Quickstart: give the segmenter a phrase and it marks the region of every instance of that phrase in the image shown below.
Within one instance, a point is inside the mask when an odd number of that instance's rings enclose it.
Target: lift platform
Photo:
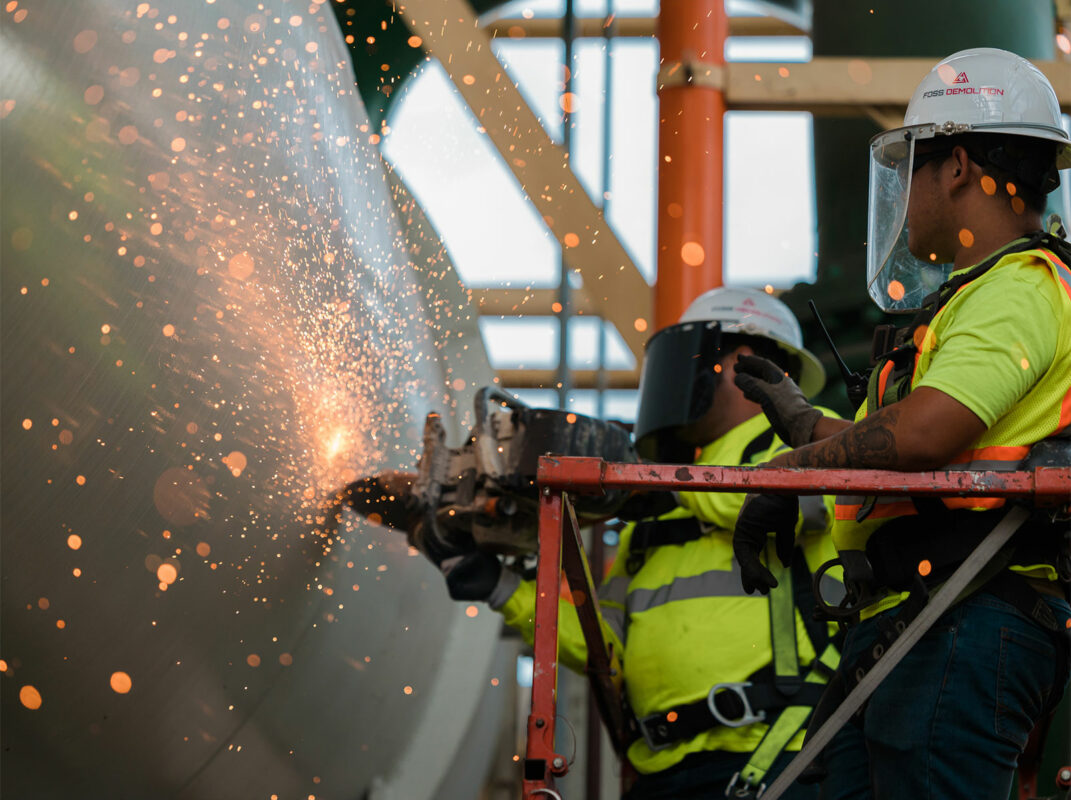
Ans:
[[[848,494],[870,496],[958,497],[981,496],[1027,501],[1036,508],[1071,509],[1071,467],[1047,466],[1012,472],[958,470],[910,473],[879,470],[820,469],[617,463],[595,458],[543,456],[539,461],[538,482],[540,487],[539,554],[534,629],[534,669],[522,787],[524,800],[549,797],[562,800],[554,782],[569,771],[567,759],[555,750],[558,614],[563,572],[584,633],[588,654],[587,673],[596,702],[615,749],[622,758],[630,741],[621,699],[622,681],[619,658],[606,643],[600,629],[597,590],[585,553],[570,495],[603,493],[612,490],[649,491],[664,490],[753,492],[799,495]],[[1020,797],[1031,796],[1033,787],[1021,776]]]

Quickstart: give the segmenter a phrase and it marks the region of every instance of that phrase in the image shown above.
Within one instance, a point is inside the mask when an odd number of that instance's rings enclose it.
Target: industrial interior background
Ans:
[[[631,421],[643,342],[700,291],[723,281],[782,291],[831,377],[837,372],[805,302],[813,297],[850,367],[864,368],[877,311],[864,297],[867,139],[897,121],[916,82],[939,56],[974,45],[1008,48],[1041,64],[1065,106],[1071,98],[1071,4],[1064,0],[802,0],[729,2],[711,72],[712,142],[696,173],[667,114],[682,83],[658,65],[696,57],[675,21],[718,2],[635,0],[202,0],[4,0],[0,54],[2,446],[1,792],[12,798],[296,798],[404,800],[517,797],[524,732],[527,650],[486,608],[449,603],[440,575],[399,536],[353,518],[334,536],[321,530],[323,499],[357,475],[414,465],[426,412],[441,412],[455,444],[471,426],[473,391],[494,382],[531,402]],[[573,767],[561,786],[565,797],[616,797],[616,766],[607,743],[592,738],[585,682],[563,672],[559,702]],[[1069,721],[1066,703],[1056,721],[1044,777],[1065,759]],[[847,413],[841,385],[832,379],[821,401]],[[656,183],[681,189],[681,202],[658,205]],[[754,212],[745,220],[731,203],[750,188]],[[746,131],[774,132],[744,158]],[[769,179],[793,173],[803,189]]]

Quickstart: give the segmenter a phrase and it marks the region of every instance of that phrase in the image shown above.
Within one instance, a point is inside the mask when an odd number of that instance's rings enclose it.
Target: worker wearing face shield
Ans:
[[[816,425],[809,444],[773,458],[770,465],[902,470],[961,469],[1014,470],[1038,463],[1067,465],[1071,402],[1071,252],[1058,219],[1042,220],[1046,196],[1059,185],[1059,170],[1071,167],[1071,149],[1051,84],[1031,63],[1007,51],[979,48],[954,54],[940,62],[915,90],[902,127],[882,133],[871,142],[867,291],[882,310],[915,314],[906,327],[879,329],[875,336],[876,365],[854,423]],[[843,727],[825,751],[823,798],[1006,798],[1031,730],[1054,708],[1068,680],[1068,521],[1036,511],[875,690],[861,715]],[[928,597],[1008,515],[1010,505],[997,497],[925,498],[838,496],[833,534],[849,597],[834,613],[849,626],[841,667],[832,684],[844,696],[876,663],[928,602]],[[738,520],[733,542],[744,575],[763,585],[769,579],[757,558],[771,533],[789,538],[796,498],[750,495]],[[781,426],[813,413],[781,383],[749,377],[748,391]]]
[[[833,498],[808,498],[792,524],[797,537],[775,555],[773,545],[761,558],[779,575],[779,587],[769,598],[745,594],[732,556],[731,533],[744,494],[683,492],[636,496],[637,505],[623,509],[620,516],[640,520],[622,529],[617,556],[599,592],[603,633],[621,659],[626,695],[635,726],[627,757],[639,775],[625,796],[630,800],[705,798],[713,796],[754,797],[799,747],[815,701],[838,659],[834,627],[813,621],[811,579],[815,569],[834,554],[829,535]],[[698,297],[677,324],[655,334],[646,346],[635,435],[640,456],[653,461],[737,466],[763,462],[785,448],[789,431],[774,432],[757,403],[748,400],[731,379],[738,358],[779,375],[790,373],[808,395],[818,392],[824,381],[822,366],[802,345],[799,325],[785,304],[762,291],[720,287]],[[504,571],[505,578],[484,583],[489,602],[531,642],[536,585]],[[559,653],[562,664],[583,672],[588,657],[575,610],[563,600],[559,618]],[[799,786],[790,798],[816,798],[815,787]],[[843,591],[838,580],[828,576],[825,591]],[[470,558],[488,565],[483,555]]]

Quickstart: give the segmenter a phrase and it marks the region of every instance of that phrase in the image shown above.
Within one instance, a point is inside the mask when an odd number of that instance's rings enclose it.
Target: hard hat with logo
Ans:
[[[811,396],[821,390],[825,380],[824,369],[816,357],[803,347],[799,323],[786,304],[765,292],[752,289],[720,287],[708,291],[696,298],[682,315],[679,322],[654,334],[647,342],[640,384],[640,395],[635,432],[638,453],[645,458],[663,460],[691,460],[691,452],[680,451],[680,459],[667,457],[664,443],[666,434],[698,420],[710,407],[718,381],[715,366],[723,354],[724,337],[732,335],[767,339],[799,363],[798,374],[792,375],[806,395]]]
[[[909,312],[921,307],[923,299],[948,278],[952,265],[934,263],[913,256],[907,246],[907,210],[918,142],[959,134],[1000,134],[1054,142],[1054,163],[1019,174],[1016,178],[1042,194],[1052,190],[1059,182],[1057,170],[1071,167],[1071,141],[1062,126],[1059,103],[1048,79],[1029,61],[1007,51],[991,48],[976,48],[955,53],[938,63],[917,87],[907,107],[903,126],[875,136],[870,143],[870,171],[868,235],[868,292],[876,304],[887,312]]]

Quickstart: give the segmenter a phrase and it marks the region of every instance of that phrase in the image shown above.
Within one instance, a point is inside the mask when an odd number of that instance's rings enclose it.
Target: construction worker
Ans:
[[[1054,90],[1031,63],[1007,51],[983,48],[962,51],[942,60],[923,80],[910,100],[903,125],[872,139],[868,247],[868,291],[884,311],[920,310],[910,325],[893,333],[880,329],[875,337],[876,366],[854,423],[828,421],[812,430],[812,443],[773,458],[770,465],[900,470],[969,469],[1010,470],[1048,454],[1057,461],[1071,418],[1071,253],[1057,221],[1042,227],[1045,198],[1059,183],[1058,170],[1071,166],[1071,150]],[[1067,522],[1036,512],[980,575],[873,692],[862,714],[845,726],[825,750],[823,798],[960,798],[1006,800],[1020,756],[1033,729],[1057,703],[1068,681]],[[837,611],[851,623],[835,685],[845,694],[871,668],[927,602],[927,594],[950,575],[1009,511],[999,498],[838,497],[833,536],[843,565],[849,603]],[[788,538],[795,515],[795,497],[749,496],[737,522],[734,544],[744,578],[765,588],[773,581],[758,559],[771,531]],[[798,425],[818,415],[787,380],[769,381],[745,367],[747,395],[760,403],[778,426]]]
[[[834,554],[828,533],[833,499],[813,498],[798,516],[799,548],[789,545],[779,552],[788,567],[772,556],[782,587],[769,599],[745,595],[732,558],[731,533],[743,494],[682,492],[660,496],[663,513],[624,528],[617,556],[599,593],[604,634],[622,660],[627,699],[637,723],[627,757],[639,775],[626,798],[753,797],[801,745],[803,727],[838,658],[827,624],[813,622],[811,572]],[[701,295],[686,311],[678,324],[653,335],[646,350],[635,434],[640,455],[651,460],[738,466],[765,461],[785,446],[760,411],[728,377],[737,358],[773,363],[796,378],[807,394],[817,393],[825,380],[821,364],[802,346],[799,325],[784,303],[761,291],[720,287]],[[532,643],[535,584],[502,567],[497,557],[476,549],[440,561],[452,597],[465,600],[485,600]],[[559,625],[560,661],[583,672],[587,652],[574,608],[563,599]],[[791,798],[817,797],[814,787],[799,787]],[[827,579],[827,591],[843,590],[838,581]]]

